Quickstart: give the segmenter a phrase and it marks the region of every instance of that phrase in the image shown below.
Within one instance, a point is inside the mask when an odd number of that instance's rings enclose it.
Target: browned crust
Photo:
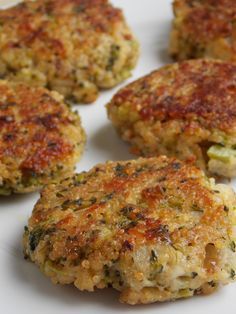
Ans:
[[[184,37],[188,37],[190,35],[193,40],[202,44],[202,43],[210,41],[220,37],[231,37],[233,33],[234,27],[234,22],[236,15],[236,2],[233,0],[175,0],[173,4],[174,10],[177,14],[180,13],[182,18],[182,27],[184,31]]]
[[[46,19],[47,16],[52,16],[55,18],[69,18],[80,12],[84,12],[84,15],[81,14],[81,18],[86,22],[97,32],[108,32],[112,34],[113,29],[118,21],[123,20],[122,10],[113,7],[107,0],[47,0],[49,1],[41,0],[35,1],[26,1],[6,10],[0,10],[0,20],[3,25],[6,23],[7,27],[14,27],[14,29],[18,29],[19,40],[13,44],[22,46],[26,44],[30,46],[33,45],[35,40],[44,40],[45,48],[50,41],[47,33],[42,26],[46,27],[51,22]],[[50,47],[55,53],[59,53],[61,57],[66,57],[60,49],[58,50],[59,41],[54,43],[52,40]],[[39,24],[37,26],[37,19]]]
[[[185,126],[182,131],[189,132],[189,129],[202,128],[210,130],[217,129],[227,133],[235,132],[236,124],[236,87],[235,83],[236,77],[236,66],[230,63],[211,60],[193,60],[166,66],[144,77],[122,89],[116,94],[108,106],[108,111],[111,112],[113,107],[128,106],[131,112],[136,112],[140,120],[153,122],[158,121],[163,122],[173,120],[180,120],[184,121]]]
[[[174,256],[174,261],[169,263],[179,264],[176,260],[177,252],[186,257],[190,268],[193,263],[205,268],[207,281],[218,278],[217,274],[223,265],[221,260],[217,265],[203,266],[206,254],[205,249],[209,242],[221,249],[229,245],[232,226],[228,216],[228,209],[219,197],[219,191],[215,190],[201,171],[176,160],[164,157],[122,162],[110,162],[96,166],[88,172],[81,173],[59,183],[47,187],[42,191],[41,196],[35,207],[24,236],[25,253],[55,282],[66,283],[73,283],[81,290],[87,289],[93,291],[94,287],[102,288],[111,285],[122,292],[122,301],[132,303],[146,303],[180,297],[179,293],[165,292],[161,287],[158,293],[158,284],[153,284],[154,295],[145,299],[140,288],[143,276],[148,276],[142,268],[142,260],[146,259],[148,264],[160,258],[163,250]],[[135,264],[134,258],[143,247],[146,251],[145,258],[140,252],[141,264]],[[136,282],[137,288],[129,286],[130,281]],[[154,248],[158,254],[157,258],[150,248]],[[196,293],[202,293],[201,289],[196,289]],[[133,299],[132,294],[137,295]]]
[[[210,238],[209,230],[217,226],[231,229],[223,204],[217,205],[213,197],[214,193],[210,188],[208,181],[201,171],[176,160],[165,157],[160,157],[124,162],[110,162],[96,166],[88,172],[70,178],[57,185],[51,185],[43,190],[40,201],[36,205],[29,223],[30,231],[40,226],[55,227],[55,231],[52,242],[57,241],[57,235],[63,243],[60,247],[60,251],[54,250],[50,253],[56,258],[64,257],[69,260],[79,259],[82,250],[84,254],[88,254],[92,250],[100,250],[109,258],[103,247],[113,246],[113,240],[116,239],[115,246],[121,250],[120,255],[146,243],[163,243],[167,245],[177,244],[183,247],[189,243],[200,246]],[[183,222],[179,220],[175,207],[178,202],[184,212],[194,213],[199,207],[203,212],[200,219],[196,225],[189,229],[188,226],[178,229]],[[98,230],[104,225],[112,230],[112,236],[105,242],[101,242]],[[126,200],[133,194],[134,198],[133,202],[129,204]],[[218,234],[217,227],[212,235],[212,240]],[[127,219],[127,223],[122,228],[122,220]],[[55,218],[52,226],[50,222],[53,217]],[[116,209],[112,204],[117,204]]]
[[[36,1],[26,1],[8,9],[0,10],[0,30],[6,35],[0,39],[0,74],[2,78],[18,81],[23,81],[35,86],[42,86],[58,91],[70,100],[89,103],[97,99],[99,89],[112,87],[129,76],[132,68],[135,66],[138,55],[138,45],[126,23],[121,10],[113,7],[107,0],[40,0]]]
[[[236,15],[236,3],[232,0],[209,0],[205,1],[197,0],[175,0],[173,3],[173,8],[175,17],[173,23],[173,27],[171,31],[169,53],[176,60],[182,60],[196,58],[210,58],[226,60],[233,62],[236,61],[235,39],[236,29],[235,19]]]
[[[14,174],[19,176],[18,179],[14,178],[14,180],[23,181],[33,177],[35,179],[45,174],[49,176],[45,180],[50,182],[50,169],[54,171],[57,164],[59,168],[66,162],[68,162],[68,170],[71,166],[71,172],[80,152],[84,142],[84,134],[80,124],[80,120],[78,116],[70,110],[68,106],[63,102],[63,98],[56,93],[50,92],[42,88],[32,88],[23,84],[16,84],[3,81],[0,81],[0,165],[5,168],[1,172],[0,176],[3,181],[7,179],[4,174],[5,170],[13,180]],[[71,138],[67,138],[67,134],[71,128]]]

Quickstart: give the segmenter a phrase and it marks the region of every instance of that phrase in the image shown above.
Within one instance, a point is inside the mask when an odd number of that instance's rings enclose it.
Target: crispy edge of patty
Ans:
[[[233,88],[235,73],[235,65],[224,61],[199,59],[181,62],[165,66],[137,80],[118,91],[107,106],[108,116],[123,139],[132,145],[132,152],[138,155],[149,156],[164,155],[194,162],[208,174],[229,177],[234,177],[236,172],[234,152],[236,119],[235,120],[236,109],[234,98],[235,92]],[[209,150],[212,145],[222,145],[228,152],[232,151],[232,156],[226,156],[218,149],[214,149],[219,152],[212,163],[213,154],[209,154]]]

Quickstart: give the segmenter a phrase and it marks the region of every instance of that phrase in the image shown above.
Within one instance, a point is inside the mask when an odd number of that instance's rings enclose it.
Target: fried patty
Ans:
[[[119,91],[108,105],[108,113],[111,120],[123,139],[131,143],[133,152],[139,155],[150,156],[162,155],[174,156],[180,159],[195,162],[197,166],[211,175],[218,175],[226,177],[236,176],[236,66],[232,64],[221,61],[197,59],[199,60],[186,61],[166,66],[138,80]]]
[[[174,13],[175,17],[171,34],[170,47],[170,53],[175,59],[180,60],[195,58],[209,57],[214,58],[232,61],[236,62],[236,51],[235,47],[236,43],[236,25],[235,21],[236,17],[236,0],[174,0],[173,5]]]
[[[73,173],[74,167],[80,156],[83,150],[85,139],[85,134],[81,126],[79,115],[71,111],[70,107],[64,103],[63,97],[56,92],[50,92],[44,88],[32,87],[22,84],[4,81],[0,81],[0,195],[7,195],[13,193],[24,193],[34,191],[40,188],[41,186],[63,178]]]
[[[113,7],[107,0],[38,0],[36,1],[26,1],[11,8],[0,11],[0,76],[9,80],[25,82],[34,86],[42,86],[59,92],[69,99],[75,101],[89,103],[97,99],[99,90],[112,87],[129,77],[138,57],[138,45],[125,21],[122,11]]]
[[[42,272],[51,278],[54,283],[67,284],[73,283],[78,289],[92,291],[96,288],[100,289],[111,286],[121,292],[120,301],[131,304],[149,303],[193,296],[195,294],[205,294],[213,292],[219,285],[228,283],[234,280],[236,267],[235,238],[233,231],[235,227],[235,195],[231,188],[224,185],[216,185],[213,179],[208,179],[201,170],[178,161],[162,157],[121,162],[109,162],[96,166],[88,172],[77,174],[58,183],[49,185],[41,192],[41,196],[34,209],[24,234],[24,247],[26,256],[39,266]]]

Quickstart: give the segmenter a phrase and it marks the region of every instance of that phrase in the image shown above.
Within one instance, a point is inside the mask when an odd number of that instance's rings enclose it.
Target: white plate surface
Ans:
[[[193,313],[212,313],[217,314],[225,311],[229,314],[236,314],[236,284],[228,286],[208,297],[195,297],[190,299],[167,303],[132,307],[118,303],[118,293],[110,289],[88,293],[83,293],[71,286],[56,286],[51,284],[50,280],[42,275],[36,266],[23,259],[21,241],[23,228],[29,218],[34,204],[38,197],[38,193],[32,195],[0,197],[0,313],[9,314],[70,314],[74,313],[85,314],[142,313],[146,314],[157,313],[164,314]],[[141,44],[142,48],[140,61],[131,81],[170,61],[167,54],[168,39],[172,17],[171,0],[112,0],[114,4],[123,9],[129,23],[133,29]],[[87,170],[97,163],[109,160],[119,160],[132,158],[128,151],[128,146],[119,139],[107,118],[104,105],[108,102],[118,88],[103,93],[95,104],[84,106],[76,106],[82,117],[82,121],[88,136],[88,140],[85,153],[77,168],[78,171]],[[0,1],[0,5],[10,4],[17,1]]]

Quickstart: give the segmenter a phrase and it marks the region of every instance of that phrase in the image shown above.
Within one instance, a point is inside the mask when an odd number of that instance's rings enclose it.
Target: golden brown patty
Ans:
[[[56,92],[50,92],[43,88],[35,88],[22,84],[0,81],[0,194],[22,193],[29,192],[36,190],[43,185],[72,174],[76,163],[82,152],[85,140],[85,135],[81,125],[79,116],[71,111],[68,105],[63,102],[63,97]]]
[[[113,287],[121,292],[120,301],[132,304],[162,301],[213,292],[218,285],[229,283],[235,279],[236,261],[234,228],[235,224],[235,194],[228,186],[215,184],[213,179],[209,180],[202,171],[173,159],[161,157],[122,162],[110,162],[98,165],[88,172],[81,173],[55,184],[48,185],[42,192],[24,233],[24,244],[25,254],[55,283],[68,284],[73,283],[78,289],[92,291],[96,288]]]
[[[217,58],[225,60],[236,61],[236,51],[235,47],[236,43],[236,25],[235,21],[236,17],[236,0],[174,0],[173,6],[175,17],[171,34],[170,53],[175,59],[180,60],[206,57]]]
[[[130,76],[131,72],[135,65],[138,57],[138,45],[125,21],[121,10],[115,8],[106,0],[39,0],[35,1],[26,1],[11,8],[0,11],[0,77],[16,81],[23,81],[35,86],[43,86],[58,91],[71,100],[83,102],[91,102],[97,99],[99,89],[110,88],[114,86]]]
[[[135,153],[147,156],[164,155],[175,156],[183,160],[193,161],[201,168],[209,173],[229,177],[236,176],[236,66],[225,62],[210,60],[193,60],[166,66],[142,78],[119,91],[108,105],[108,115],[124,140],[130,142]]]

